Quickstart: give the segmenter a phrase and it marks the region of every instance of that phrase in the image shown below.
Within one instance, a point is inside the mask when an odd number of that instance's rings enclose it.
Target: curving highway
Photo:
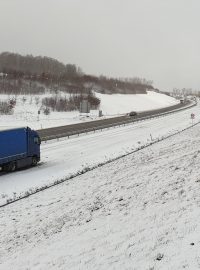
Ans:
[[[184,109],[188,108],[189,102],[186,104],[179,104],[164,108],[139,113],[137,116],[131,117],[127,115],[111,118],[93,121],[75,124],[67,125],[63,126],[37,130],[40,136],[42,141],[50,140],[52,139],[79,134],[95,130],[97,130],[119,125],[137,121],[141,119],[147,119],[152,116],[164,113],[168,113],[174,110],[180,109]],[[193,105],[190,106],[194,106],[194,103]]]

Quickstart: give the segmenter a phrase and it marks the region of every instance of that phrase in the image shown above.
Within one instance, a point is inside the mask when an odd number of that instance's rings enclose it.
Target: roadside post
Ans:
[[[193,125],[195,117],[195,114],[193,113],[191,113],[192,125]]]
[[[103,116],[102,111],[103,110],[99,110],[99,117],[102,117]]]
[[[39,120],[40,110],[38,110],[38,122]]]

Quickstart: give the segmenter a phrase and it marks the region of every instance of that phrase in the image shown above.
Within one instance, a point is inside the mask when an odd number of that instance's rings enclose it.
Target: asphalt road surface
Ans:
[[[126,123],[138,121],[140,119],[148,118],[156,114],[166,113],[176,109],[180,109],[185,107],[189,103],[185,104],[179,104],[165,108],[148,111],[142,112],[137,114],[137,116],[132,116],[125,115],[117,117],[93,121],[90,121],[82,123],[68,125],[50,128],[45,129],[37,130],[40,136],[42,141],[47,140],[69,136],[77,134],[85,133],[87,131],[97,130]]]

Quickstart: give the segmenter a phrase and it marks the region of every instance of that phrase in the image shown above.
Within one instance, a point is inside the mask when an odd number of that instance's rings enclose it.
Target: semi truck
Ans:
[[[40,159],[40,147],[41,141],[39,136],[37,132],[28,127],[21,127],[23,128],[18,128],[0,131],[0,167],[2,171],[12,172],[19,168],[30,166],[36,166]]]

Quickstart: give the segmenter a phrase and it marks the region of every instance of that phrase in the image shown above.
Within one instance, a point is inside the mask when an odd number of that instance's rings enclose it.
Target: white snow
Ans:
[[[9,100],[13,98],[17,98],[16,106],[14,109],[14,115],[0,115],[0,130],[5,129],[24,126],[28,126],[34,129],[42,129],[50,127],[59,126],[82,122],[87,121],[95,120],[99,119],[99,111],[93,109],[90,114],[84,115],[85,114],[80,115],[79,111],[65,112],[51,112],[50,115],[44,115],[42,108],[42,98],[51,96],[52,95],[48,94],[43,95],[24,95],[12,96],[0,95],[0,100]],[[173,98],[163,94],[159,94],[154,92],[148,92],[147,95],[105,95],[96,93],[97,97],[101,98],[101,109],[105,117],[109,117],[127,113],[131,111],[141,111],[155,109],[163,107],[167,107],[178,103],[179,101]],[[38,111],[40,111],[40,115],[38,115]],[[67,95],[61,94],[67,97]]]
[[[200,194],[200,178],[199,174],[200,154],[200,126],[198,125],[168,139],[70,180],[57,186],[1,209],[0,214],[0,270],[32,270],[109,269],[163,270],[174,269],[199,269],[200,265],[199,251],[200,247]],[[143,143],[151,131],[154,137],[168,133],[188,125],[190,110],[173,115],[127,127],[90,136],[91,147],[87,140],[87,136],[74,140],[52,144],[44,146],[44,158],[48,160],[44,165],[47,175],[51,178],[54,171],[60,174],[59,168],[67,170],[78,152],[81,159],[81,151],[87,159],[87,147],[93,148],[98,159],[99,145],[104,148],[104,143],[109,140],[104,150],[106,150],[112,138],[113,148],[109,149],[107,153],[118,153],[128,147],[132,148],[140,139]],[[14,175],[19,180],[24,176],[29,183],[30,178],[36,182],[39,175],[33,172],[43,170],[42,166],[32,170],[22,171]],[[8,182],[11,177],[15,177],[10,175],[1,176],[1,183],[4,177]],[[75,140],[78,146],[85,145],[82,149],[75,148]],[[200,115],[199,107],[193,110],[196,114]],[[56,155],[52,156],[53,148]],[[101,144],[100,137],[104,137]],[[60,146],[61,150],[55,151]]]
[[[162,108],[174,105],[179,103],[179,101],[169,96],[151,91],[147,91],[147,94],[140,94],[134,95],[126,94],[128,95],[118,94],[112,95],[96,93],[96,95],[101,101],[101,106],[100,108],[104,114],[108,115],[113,114],[122,114],[127,113],[131,111],[138,111],[136,112]]]
[[[115,128],[68,139],[53,140],[42,144],[42,160],[39,166],[8,174],[0,173],[0,205],[38,189],[52,184],[63,179],[68,179],[67,181],[0,209],[0,270],[28,270],[113,269],[157,270],[180,269],[200,269],[199,251],[200,247],[200,214],[199,210],[200,202],[200,178],[199,174],[200,154],[200,124],[193,126],[194,123],[200,123],[200,106],[196,107],[165,116],[128,125],[124,127]],[[182,130],[190,126],[190,128],[176,135],[124,157],[99,167],[98,165],[129,153],[152,142]],[[70,176],[97,167],[88,172],[70,179]],[[190,115],[195,113],[195,119],[193,124]],[[6,125],[3,119],[1,123],[2,127]],[[10,123],[16,124],[13,118]],[[53,124],[52,118],[48,121]],[[20,122],[24,117],[19,118]]]

